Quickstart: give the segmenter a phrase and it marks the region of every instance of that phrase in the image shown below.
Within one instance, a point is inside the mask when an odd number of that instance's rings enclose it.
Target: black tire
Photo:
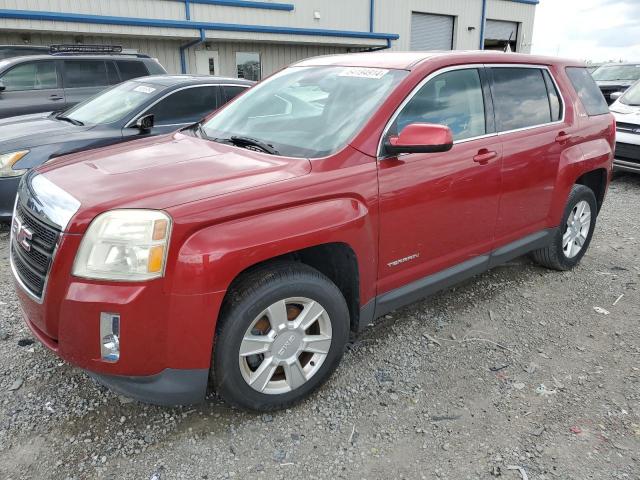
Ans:
[[[547,247],[533,251],[531,255],[536,263],[548,268],[562,271],[566,271],[575,267],[580,261],[586,252],[590,244],[595,227],[598,208],[596,198],[593,191],[586,186],[577,184],[573,186],[568,199],[560,226],[557,230],[551,243]],[[564,235],[567,230],[567,221],[574,208],[581,201],[587,201],[591,210],[591,218],[589,230],[587,237],[581,249],[576,256],[570,258],[565,255],[562,246],[562,240]]]
[[[230,289],[218,323],[212,358],[210,385],[226,402],[242,409],[257,411],[271,411],[286,408],[297,403],[310,395],[330,377],[342,358],[349,335],[350,323],[349,311],[345,299],[336,285],[320,272],[306,265],[292,261],[272,263],[248,272]],[[273,394],[262,393],[252,388],[243,377],[239,360],[240,345],[247,330],[259,314],[275,302],[292,297],[305,297],[320,303],[329,316],[331,324],[331,345],[323,363],[316,373],[297,389],[285,393]]]

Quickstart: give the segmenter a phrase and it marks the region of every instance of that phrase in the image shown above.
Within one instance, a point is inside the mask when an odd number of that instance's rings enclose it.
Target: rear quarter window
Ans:
[[[116,61],[117,66],[120,73],[121,80],[124,81],[132,79],[149,75],[149,73],[145,65],[140,61],[134,61],[131,60],[127,61]]]
[[[609,108],[603,95],[591,75],[586,68],[576,67],[567,67],[566,72],[588,115],[593,116],[609,113]]]

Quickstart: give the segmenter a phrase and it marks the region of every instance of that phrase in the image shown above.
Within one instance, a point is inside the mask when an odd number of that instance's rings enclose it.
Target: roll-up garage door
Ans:
[[[411,19],[411,34],[410,49],[415,51],[436,50],[451,50],[453,45],[454,17],[450,16],[419,13],[413,12]]]
[[[516,41],[517,39],[518,23],[505,21],[493,20],[488,19],[486,22],[485,35],[485,39],[489,40],[512,41]]]

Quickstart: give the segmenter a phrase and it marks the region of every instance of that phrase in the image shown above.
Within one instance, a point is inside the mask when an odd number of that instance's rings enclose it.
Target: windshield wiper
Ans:
[[[61,114],[59,114],[54,117],[58,120],[60,120],[65,121],[77,126],[84,126],[84,123],[78,120],[65,116]]]
[[[249,146],[256,147],[265,152],[273,155],[277,155],[280,153],[271,145],[254,138],[243,136],[233,136],[229,139],[224,139],[235,145],[241,147],[245,147]]]

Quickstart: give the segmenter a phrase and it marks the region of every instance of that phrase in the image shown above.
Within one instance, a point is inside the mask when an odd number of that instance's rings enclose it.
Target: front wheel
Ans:
[[[258,411],[266,411],[285,408],[305,398],[323,383],[336,368],[343,354],[349,332],[349,314],[345,299],[336,285],[315,269],[295,262],[283,262],[260,268],[246,275],[229,293],[229,301],[223,310],[213,351],[212,384],[217,393],[227,402],[238,407]]]
[[[584,255],[590,244],[596,224],[597,204],[593,191],[584,185],[574,185],[569,196],[561,225],[557,230],[551,244],[544,248],[532,252],[533,259],[538,263],[546,267],[563,271],[569,270],[576,266]]]

